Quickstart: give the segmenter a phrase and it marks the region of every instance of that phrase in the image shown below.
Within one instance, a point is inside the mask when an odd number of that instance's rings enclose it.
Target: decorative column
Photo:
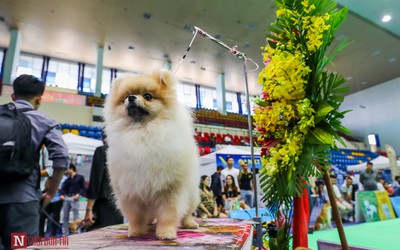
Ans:
[[[17,28],[12,28],[10,32],[10,41],[9,46],[6,53],[3,76],[3,83],[11,85],[13,81],[16,77],[17,68],[19,60],[20,50],[20,41],[21,37],[20,32]]]
[[[98,49],[97,57],[96,72],[96,85],[95,96],[100,98],[101,94],[102,77],[103,73],[103,64],[104,48],[101,46],[99,46]]]
[[[226,110],[226,95],[225,82],[225,78],[224,73],[219,73],[221,74],[217,77],[216,84],[217,100],[217,104],[218,112],[225,115],[227,113]]]

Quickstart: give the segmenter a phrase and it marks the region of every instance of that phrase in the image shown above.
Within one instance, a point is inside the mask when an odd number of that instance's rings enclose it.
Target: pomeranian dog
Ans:
[[[200,202],[200,195],[198,187],[199,179],[199,169],[198,150],[193,135],[193,120],[191,112],[177,100],[175,81],[171,73],[165,70],[155,71],[152,75],[135,76],[130,74],[119,78],[113,82],[112,89],[106,100],[104,112],[106,134],[109,147],[107,151],[110,179],[118,207],[129,222],[128,236],[132,237],[147,234],[149,224],[156,218],[156,236],[160,239],[176,239],[178,227],[193,229],[199,227],[192,215]]]

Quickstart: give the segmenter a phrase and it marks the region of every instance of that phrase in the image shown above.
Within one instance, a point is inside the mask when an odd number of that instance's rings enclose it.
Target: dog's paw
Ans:
[[[197,229],[199,226],[197,222],[195,221],[193,217],[187,217],[182,220],[182,225],[180,226],[184,229]]]
[[[156,233],[157,238],[161,240],[172,240],[177,238],[177,232],[176,228],[169,228],[161,229],[157,228]]]
[[[128,228],[128,237],[135,237],[142,236],[147,234],[147,228],[134,228],[130,226]]]

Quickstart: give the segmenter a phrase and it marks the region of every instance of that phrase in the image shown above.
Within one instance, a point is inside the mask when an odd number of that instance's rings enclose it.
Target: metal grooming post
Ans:
[[[259,214],[258,201],[258,192],[256,182],[257,177],[256,175],[256,171],[254,159],[254,149],[252,131],[252,125],[250,103],[248,82],[246,62],[246,58],[245,54],[237,50],[236,47],[230,47],[221,41],[213,37],[204,31],[194,25],[195,32],[207,38],[225,48],[239,59],[243,60],[243,67],[245,82],[245,90],[248,114],[247,113],[248,121],[248,134],[250,141],[251,154],[252,166],[252,170],[254,179],[254,190],[255,204],[256,216],[252,219],[256,224],[256,240],[254,245],[260,249],[261,249],[263,245],[262,238],[262,231],[261,218]]]

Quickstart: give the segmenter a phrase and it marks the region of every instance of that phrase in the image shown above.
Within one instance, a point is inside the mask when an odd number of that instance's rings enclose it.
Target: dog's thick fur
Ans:
[[[174,239],[177,235],[177,227],[190,228],[198,228],[197,224],[192,216],[200,201],[198,185],[200,179],[199,172],[198,151],[193,136],[192,116],[189,110],[176,99],[175,82],[170,72],[166,71],[159,71],[152,75],[136,76],[129,75],[116,79],[113,83],[111,92],[106,101],[104,115],[106,126],[107,141],[109,146],[107,153],[110,177],[118,207],[127,218],[129,222],[128,236],[139,236],[147,233],[149,223],[157,218],[156,236],[160,239]]]

